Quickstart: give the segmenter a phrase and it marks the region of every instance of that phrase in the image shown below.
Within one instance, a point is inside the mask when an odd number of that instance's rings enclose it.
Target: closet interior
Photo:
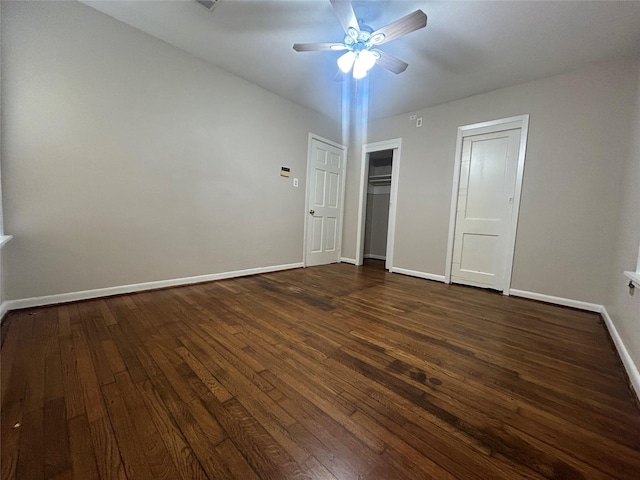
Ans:
[[[364,250],[364,258],[370,258],[382,260],[386,260],[386,254],[389,214],[393,149],[368,153],[368,160],[369,164],[368,173]]]

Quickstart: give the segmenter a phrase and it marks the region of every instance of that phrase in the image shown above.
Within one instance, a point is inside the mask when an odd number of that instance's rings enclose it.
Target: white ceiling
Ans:
[[[590,62],[640,53],[640,1],[388,1],[353,1],[356,13],[375,29],[420,8],[428,15],[427,27],[384,45],[380,48],[409,63],[408,69],[399,76],[375,66],[370,75],[370,117],[377,118],[408,112],[507,86],[568,71]],[[335,118],[341,115],[342,84],[334,81],[338,52],[294,52],[292,43],[341,42],[344,34],[328,0],[296,0],[274,1],[222,0],[211,13],[191,0],[162,1],[102,0],[80,0],[96,9],[290,100]]]

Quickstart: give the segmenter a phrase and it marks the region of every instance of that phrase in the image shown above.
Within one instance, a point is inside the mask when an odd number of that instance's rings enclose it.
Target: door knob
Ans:
[[[308,212],[312,215],[316,214],[315,213],[315,209],[314,211],[313,209]]]

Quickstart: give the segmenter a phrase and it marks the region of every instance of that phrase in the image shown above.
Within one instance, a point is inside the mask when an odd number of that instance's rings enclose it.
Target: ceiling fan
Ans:
[[[391,55],[384,52],[376,47],[407,34],[425,27],[427,23],[427,15],[419,9],[385,26],[374,31],[371,27],[358,20],[352,5],[349,1],[341,0],[330,0],[333,9],[346,34],[342,43],[297,43],[293,45],[293,49],[299,52],[312,51],[347,51],[337,59],[339,70],[346,74],[352,70],[352,78],[359,79],[365,77],[368,71],[376,64],[396,74],[402,73],[408,67],[407,63]]]

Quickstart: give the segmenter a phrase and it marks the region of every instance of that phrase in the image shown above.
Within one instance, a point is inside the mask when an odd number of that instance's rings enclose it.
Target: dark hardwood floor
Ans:
[[[317,479],[640,479],[640,413],[599,315],[539,303],[461,286],[452,286],[384,272],[378,265],[359,267],[336,264],[9,313],[5,321],[1,360],[2,422],[1,441],[2,479]]]

